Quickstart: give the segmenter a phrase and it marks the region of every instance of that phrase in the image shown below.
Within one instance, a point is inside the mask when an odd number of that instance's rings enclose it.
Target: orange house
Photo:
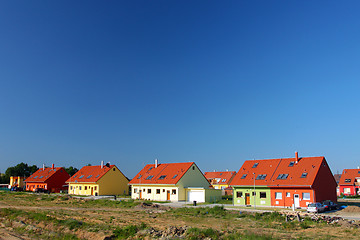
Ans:
[[[29,191],[34,191],[38,188],[42,188],[51,192],[60,192],[60,190],[66,190],[67,188],[68,187],[64,187],[65,183],[65,182],[70,176],[65,170],[64,168],[60,167],[54,167],[53,163],[51,168],[45,168],[45,165],[44,167],[39,169],[33,174],[25,180],[26,186],[26,190]]]

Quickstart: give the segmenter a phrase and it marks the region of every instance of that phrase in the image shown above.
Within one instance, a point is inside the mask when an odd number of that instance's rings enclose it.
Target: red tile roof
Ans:
[[[103,176],[111,169],[116,165],[103,165],[103,168],[101,168],[101,164],[97,166],[85,166],[82,168],[70,178],[65,182],[68,183],[90,183],[88,182],[94,183],[96,182]]]
[[[52,168],[44,168],[46,169],[41,168],[39,169],[33,174],[26,179],[25,182],[30,183],[30,182],[45,183],[55,172],[60,171],[65,171],[65,169],[61,167],[56,167]]]
[[[360,169],[344,169],[341,176],[339,183],[339,185],[354,185],[355,181],[356,178],[360,178]]]
[[[251,160],[245,161],[243,165],[230,184],[233,186],[250,186],[254,185],[254,173],[255,175],[255,185],[262,186],[277,187],[308,186],[312,185],[314,182],[321,164],[327,164],[324,157],[304,157],[299,159],[297,163],[295,158],[259,160]]]
[[[192,162],[187,162],[185,163],[164,163],[158,164],[155,169],[155,164],[149,164],[144,167],[128,184],[176,184],[183,176],[192,165],[196,163]]]
[[[206,178],[210,181],[212,185],[218,184],[221,185],[221,184],[225,185],[229,184],[232,179],[235,175],[236,173],[236,171],[219,171],[217,172],[205,172],[204,174]]]

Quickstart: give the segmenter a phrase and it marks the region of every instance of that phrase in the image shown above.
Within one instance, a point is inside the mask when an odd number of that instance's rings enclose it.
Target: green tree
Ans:
[[[35,165],[30,166],[27,164],[22,162],[22,163],[15,165],[17,166],[9,167],[5,172],[5,174],[0,177],[0,182],[3,183],[9,183],[11,175],[12,176],[17,176],[28,177],[38,170],[38,167]]]
[[[67,168],[64,167],[65,171],[71,176],[73,176],[77,171],[78,173],[79,169],[75,168],[72,166],[71,166]]]

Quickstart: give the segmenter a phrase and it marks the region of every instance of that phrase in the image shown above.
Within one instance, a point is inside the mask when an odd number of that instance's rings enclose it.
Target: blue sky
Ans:
[[[102,160],[115,164],[131,179],[144,165],[158,158],[160,162],[172,162],[195,161],[202,171],[223,170],[238,170],[246,159],[257,159],[294,157],[296,150],[300,156],[326,156],[333,173],[360,165],[358,154],[359,138],[360,70],[359,66],[360,46],[360,19],[358,15],[359,1],[317,1],[137,1],[3,1],[0,8],[0,172],[21,162],[39,165],[73,166],[80,168],[87,164],[97,165]]]

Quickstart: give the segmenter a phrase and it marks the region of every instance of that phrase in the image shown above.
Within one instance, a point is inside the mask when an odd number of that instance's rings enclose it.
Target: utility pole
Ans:
[[[254,183],[254,192],[253,196],[254,202],[254,209],[256,209],[256,199],[255,184],[255,172],[253,173]]]

